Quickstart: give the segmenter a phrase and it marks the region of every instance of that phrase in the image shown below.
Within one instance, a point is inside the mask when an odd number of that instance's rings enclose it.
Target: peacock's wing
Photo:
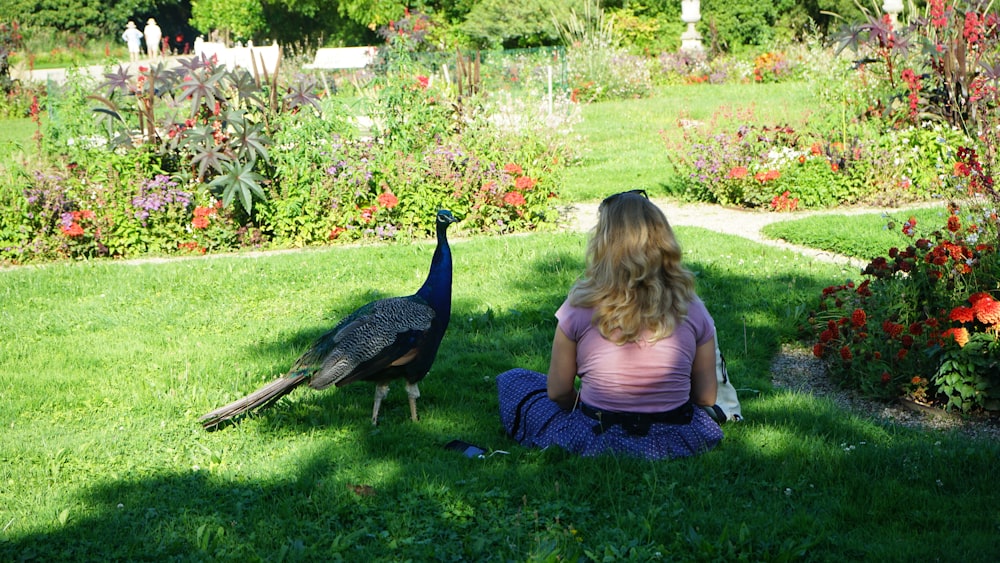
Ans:
[[[341,321],[337,326],[320,337],[307,352],[302,355],[292,369],[292,373],[311,372],[312,376],[309,385],[317,390],[333,385],[341,386],[354,381],[375,376],[395,365],[403,365],[418,355],[436,313],[423,299],[414,296],[383,299],[372,302],[360,308]]]

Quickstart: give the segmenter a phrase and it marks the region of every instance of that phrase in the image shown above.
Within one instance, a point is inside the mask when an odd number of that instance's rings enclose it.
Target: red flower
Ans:
[[[934,28],[941,29],[947,25],[947,19],[945,16],[944,0],[928,0],[928,4],[930,8],[931,24]]]
[[[854,310],[852,314],[851,320],[852,324],[855,328],[861,328],[865,326],[867,319],[866,312],[860,308]]]
[[[380,205],[386,209],[391,209],[397,205],[398,205],[398,198],[393,194],[389,192],[384,192],[378,196],[377,200]]]
[[[521,166],[515,163],[507,163],[504,168],[505,172],[512,175],[520,175],[524,172]]]
[[[871,289],[870,291],[869,286],[870,280],[866,279],[856,290],[857,294],[861,296],[871,296],[872,294]]]
[[[520,190],[525,191],[531,190],[536,184],[536,180],[530,177],[526,176],[518,177],[515,183],[515,187]]]
[[[947,224],[947,229],[953,233],[958,232],[961,228],[961,222],[958,216],[952,215],[948,217]]]
[[[923,325],[918,321],[911,324],[908,329],[908,332],[913,335],[918,336],[923,333]]]
[[[512,206],[517,207],[524,205],[526,201],[520,193],[516,192],[507,192],[503,198],[504,202]]]
[[[907,236],[913,236],[915,232],[917,221],[915,217],[910,217],[908,221],[904,224],[902,228],[902,232]]]
[[[339,237],[340,234],[346,231],[346,228],[338,226],[332,229],[328,237],[329,240],[334,240]]]
[[[820,358],[821,358],[824,352],[825,348],[823,344],[819,343],[818,343],[813,346],[813,353],[815,357]]]
[[[829,329],[825,329],[827,330],[822,331],[819,337],[820,343],[825,343],[830,341],[835,337],[835,333]]]
[[[891,375],[887,372],[883,372],[881,376],[881,382],[884,384],[888,384],[891,380]]]
[[[894,323],[888,320],[887,320],[882,323],[882,330],[891,338],[895,338],[899,336],[902,332],[904,328],[903,324]]]
[[[953,169],[953,175],[960,177],[965,177],[969,176],[970,172],[970,168],[967,163],[959,161],[955,163]]]
[[[416,77],[418,89],[426,89],[429,84],[429,77],[421,75]]]
[[[852,356],[851,352],[847,346],[843,346],[840,350],[840,355],[843,360],[848,362],[852,360]]]

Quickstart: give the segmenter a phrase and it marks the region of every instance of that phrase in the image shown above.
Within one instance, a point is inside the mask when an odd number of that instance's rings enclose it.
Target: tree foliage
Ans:
[[[232,40],[238,40],[243,41],[253,39],[268,31],[268,23],[265,19],[263,7],[259,0],[191,0],[192,12],[191,24],[197,29],[206,35],[213,30],[219,30]]]
[[[118,31],[129,19],[147,15],[155,16],[160,9],[176,7],[186,0],[6,0],[0,3],[0,20],[17,21],[29,28],[76,32],[89,37],[97,37]]]

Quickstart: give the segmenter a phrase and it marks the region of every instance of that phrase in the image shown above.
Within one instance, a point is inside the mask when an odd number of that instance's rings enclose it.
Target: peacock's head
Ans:
[[[442,210],[444,209],[438,211],[436,218],[437,223],[446,225],[452,223],[458,222],[459,219],[454,216],[449,210]]]

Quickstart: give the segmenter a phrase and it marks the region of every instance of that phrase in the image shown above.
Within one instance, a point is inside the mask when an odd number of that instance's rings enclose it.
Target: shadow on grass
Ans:
[[[457,291],[451,325],[437,362],[421,387],[420,423],[410,423],[405,395],[398,389],[386,399],[378,429],[369,424],[373,386],[359,383],[331,392],[299,392],[239,427],[190,439],[212,452],[205,467],[111,479],[96,476],[68,501],[73,508],[63,521],[0,542],[1,560],[203,560],[474,559],[521,560],[531,557],[654,559],[657,551],[670,548],[681,559],[720,559],[751,552],[756,559],[817,558],[909,557],[944,553],[920,540],[937,539],[950,528],[964,531],[948,553],[969,555],[990,542],[997,524],[944,510],[938,515],[922,506],[963,507],[989,514],[997,495],[984,492],[997,449],[966,449],[947,441],[942,452],[910,433],[856,419],[808,396],[769,392],[765,364],[785,335],[786,306],[830,283],[827,278],[790,274],[752,280],[708,263],[691,263],[705,281],[701,294],[707,303],[753,303],[763,295],[784,296],[762,304],[751,354],[730,353],[731,369],[759,382],[764,393],[744,403],[745,424],[726,427],[727,438],[714,453],[664,464],[608,457],[583,460],[556,450],[526,450],[504,437],[497,414],[494,375],[515,366],[545,370],[554,322],[552,316],[582,265],[582,257],[544,251],[532,263],[530,277],[508,281],[496,291],[523,292],[529,296],[506,310],[483,309],[481,303]],[[325,328],[304,330],[254,349],[254,353],[284,357],[290,346],[304,350]],[[743,327],[741,307],[712,307],[723,343],[735,341],[733,327]],[[493,456],[471,459],[442,447],[456,437],[480,445]],[[382,294],[366,294],[340,304],[348,311]],[[920,532],[897,523],[920,520]]]

